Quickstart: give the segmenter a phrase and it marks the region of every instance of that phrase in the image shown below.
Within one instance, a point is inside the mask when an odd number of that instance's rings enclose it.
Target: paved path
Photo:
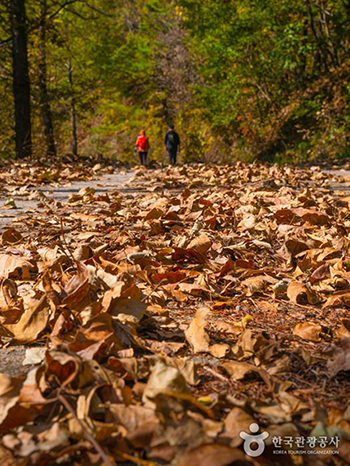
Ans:
[[[102,194],[117,188],[122,188],[123,184],[133,176],[133,172],[124,172],[109,174],[105,174],[95,180],[83,181],[75,181],[69,184],[56,187],[48,185],[30,189],[30,191],[34,193],[39,191],[49,198],[52,198],[56,201],[66,202],[70,195],[78,193],[82,188],[91,187],[95,189],[97,193]],[[11,197],[14,200],[17,207],[16,209],[5,209],[1,207],[11,195],[6,197],[0,196],[0,231],[5,229],[11,225],[13,219],[19,218],[27,212],[30,211],[42,211],[42,208],[38,207],[38,205],[42,200],[38,197],[31,200],[27,197],[15,195]]]
[[[340,183],[338,182],[331,182],[331,187],[335,190],[346,191],[350,191],[350,170],[342,169],[333,169],[331,170],[322,170],[323,172],[328,173],[331,175],[340,176],[345,178],[345,182]]]

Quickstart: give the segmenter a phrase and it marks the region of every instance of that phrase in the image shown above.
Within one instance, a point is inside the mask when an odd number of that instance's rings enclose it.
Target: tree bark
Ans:
[[[71,59],[69,57],[68,66],[68,75],[71,92],[71,118],[72,140],[72,151],[73,155],[78,156],[78,150],[77,127],[77,120],[76,115],[75,98],[74,91],[73,76]]]
[[[46,155],[56,155],[56,149],[54,135],[53,123],[47,84],[47,72],[46,49],[46,28],[47,6],[47,0],[41,0],[41,12],[39,32],[39,70],[38,77],[40,101],[40,109],[41,119],[44,131],[46,150]]]
[[[27,45],[26,15],[25,6],[25,0],[10,0],[10,5],[12,33],[13,84],[13,90],[14,98],[16,157],[21,159],[32,155],[31,120],[30,93],[30,84]]]

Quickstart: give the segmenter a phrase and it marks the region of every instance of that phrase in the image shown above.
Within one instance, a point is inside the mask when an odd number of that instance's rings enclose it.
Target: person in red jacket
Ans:
[[[139,155],[140,159],[140,164],[142,165],[146,165],[147,156],[149,148],[149,143],[148,138],[144,129],[142,129],[135,143],[135,148]]]

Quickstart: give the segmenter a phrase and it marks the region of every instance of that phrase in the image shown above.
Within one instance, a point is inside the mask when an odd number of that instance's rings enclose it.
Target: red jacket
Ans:
[[[137,147],[139,152],[147,152],[149,149],[149,144],[148,139],[147,137],[143,135],[139,135],[137,138],[135,146],[136,145]]]

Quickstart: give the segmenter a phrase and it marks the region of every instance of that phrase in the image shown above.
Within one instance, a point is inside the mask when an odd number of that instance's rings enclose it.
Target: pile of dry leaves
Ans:
[[[238,164],[234,166],[191,166],[154,170],[138,170],[126,189],[100,195],[89,187],[72,196],[65,205],[44,201],[44,213],[22,217],[20,223],[2,232],[0,262],[0,334],[3,347],[26,345],[25,365],[16,377],[0,373],[0,457],[4,465],[150,465],[203,466],[256,465],[345,465],[350,463],[350,320],[347,313],[350,306],[350,195],[330,187],[329,176],[319,171]],[[262,456],[249,456],[243,447],[242,431],[249,433],[252,422],[269,433]],[[275,454],[279,437],[286,455]],[[324,444],[311,445],[309,438],[324,439]],[[302,446],[286,439],[308,439]]]

